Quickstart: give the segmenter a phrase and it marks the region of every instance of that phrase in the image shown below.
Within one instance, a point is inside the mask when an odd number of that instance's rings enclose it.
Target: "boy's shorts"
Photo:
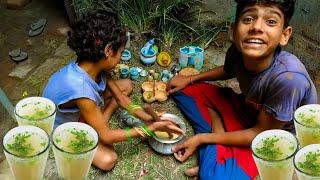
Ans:
[[[205,83],[198,83],[187,87],[185,89],[174,94],[173,97],[179,108],[186,116],[193,127],[196,134],[201,133],[212,133],[212,122],[209,110],[208,108],[214,109],[220,116],[223,122],[224,127],[227,132],[242,130],[252,126],[252,122],[245,120],[250,117],[245,117],[245,112],[242,112],[244,108],[244,100],[243,96],[236,94],[229,88],[223,88],[213,85]],[[251,151],[249,147],[224,146],[222,145],[208,144],[206,145],[202,145],[199,149],[199,168],[200,166],[199,175],[200,179],[253,179],[259,174],[253,159]]]

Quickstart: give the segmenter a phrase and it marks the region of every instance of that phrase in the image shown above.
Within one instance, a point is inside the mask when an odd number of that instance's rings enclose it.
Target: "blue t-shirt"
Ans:
[[[57,72],[51,76],[43,92],[43,96],[52,100],[56,104],[57,108],[57,112],[54,127],[55,128],[59,125],[66,122],[78,122],[80,117],[80,111],[76,106],[72,108],[60,108],[60,104],[61,105],[75,99],[83,98],[87,98],[95,102],[97,106],[103,106],[104,102],[103,97],[103,93],[106,88],[106,78],[105,74],[101,74],[101,81],[98,83],[93,80],[74,60],[71,63],[62,68]]]
[[[227,51],[224,67],[224,70],[230,78],[236,77],[239,83],[240,88],[245,97],[245,103],[247,111],[256,117],[261,109],[263,108],[277,119],[281,121],[292,121],[294,112],[301,105],[317,103],[317,96],[315,87],[304,66],[297,57],[290,53],[285,51],[281,51],[281,47],[278,47],[275,54],[271,65],[265,70],[259,73],[254,73],[246,70],[241,54],[233,45]]]

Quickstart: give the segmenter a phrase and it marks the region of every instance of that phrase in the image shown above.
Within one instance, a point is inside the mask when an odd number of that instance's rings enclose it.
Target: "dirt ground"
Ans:
[[[69,28],[63,8],[57,4],[55,0],[34,0],[22,10],[10,10],[6,9],[5,0],[0,0],[0,87],[6,93],[13,104],[14,104],[22,98],[24,93],[30,95],[40,95],[42,89],[48,77],[55,71],[68,62],[74,55],[66,45],[66,33]],[[182,171],[188,166],[195,164],[195,159],[184,165],[180,165],[171,158],[167,157],[162,161],[159,155],[153,156],[154,153],[148,147],[147,142],[143,142],[141,146],[134,147],[130,147],[126,144],[121,144],[116,146],[116,150],[120,151],[120,158],[123,162],[117,164],[122,168],[115,168],[110,175],[105,176],[104,173],[94,168],[90,172],[90,178],[99,177],[99,178],[106,177],[112,179],[122,178],[127,179],[137,178],[139,171],[146,161],[152,161],[157,166],[162,166],[168,162],[171,166],[165,167],[163,172],[152,171],[152,167],[149,167],[151,175],[153,172],[158,179],[176,179],[176,177],[182,177]],[[304,47],[303,37],[298,36],[291,41],[288,49],[298,52],[299,57],[306,57],[305,63],[316,86],[319,96],[320,94],[320,68],[319,49],[313,50],[305,51],[299,46]],[[223,64],[225,51],[227,46],[223,48],[209,48],[206,52],[205,59],[210,60],[210,65],[206,66],[204,70],[211,67]],[[1,142],[4,135],[8,130],[17,125],[10,117],[3,107],[0,105],[0,132]],[[47,18],[48,22],[42,34],[33,38],[28,37],[28,31],[30,23],[42,17]],[[10,60],[8,53],[10,50],[20,48],[28,53],[29,59],[22,63],[17,64]],[[46,179],[52,179],[56,176],[52,152],[48,162],[46,173]],[[4,157],[1,145],[0,150],[0,180],[11,177],[1,176],[2,173],[8,173],[8,169],[5,170],[6,165],[2,161]],[[237,90],[237,83],[234,81],[228,81],[227,85]],[[124,156],[133,156],[134,152],[139,153],[138,157],[143,159],[135,159],[134,157],[124,160]],[[161,105],[171,107],[174,103],[169,100],[168,104]],[[319,48],[319,44],[315,43],[309,46]],[[192,130],[189,125],[188,130],[190,136]],[[139,90],[139,83],[136,83],[137,88],[134,90]],[[129,152],[125,152],[129,148],[134,148]],[[134,145],[140,143],[140,141],[135,141]]]

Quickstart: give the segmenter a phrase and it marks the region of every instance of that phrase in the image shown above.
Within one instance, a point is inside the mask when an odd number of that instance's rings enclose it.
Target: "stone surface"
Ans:
[[[18,64],[13,70],[13,71],[10,72],[9,76],[11,77],[15,77],[20,79],[24,79],[27,75],[36,65],[31,63],[32,62],[30,58],[29,59],[25,61]]]
[[[30,77],[36,78],[34,77],[40,77],[44,75],[44,74],[49,75],[53,74],[56,71],[61,67],[69,62],[70,62],[71,59],[74,59],[75,55],[74,51],[71,50],[67,45],[66,41],[62,43],[61,44],[56,50],[55,49],[54,56],[51,58],[49,58],[44,61],[37,69],[33,71]]]
[[[61,57],[67,56],[71,54],[74,54],[74,51],[68,47],[66,40],[65,42],[60,45],[61,46],[57,48],[54,54],[54,56]]]
[[[6,5],[7,3],[7,8],[10,9],[21,9],[27,4],[32,1],[30,0],[7,0]]]

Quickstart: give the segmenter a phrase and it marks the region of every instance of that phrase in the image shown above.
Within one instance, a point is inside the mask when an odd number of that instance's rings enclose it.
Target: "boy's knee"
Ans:
[[[124,85],[125,83],[125,87],[123,92],[127,95],[130,95],[133,89],[133,84],[131,80],[130,79],[126,79]]]
[[[98,168],[102,169],[100,170],[108,171],[112,169],[115,165],[117,161],[118,157],[116,153],[115,152],[111,152],[107,154],[108,155],[102,156],[104,157],[100,159],[100,163]]]

